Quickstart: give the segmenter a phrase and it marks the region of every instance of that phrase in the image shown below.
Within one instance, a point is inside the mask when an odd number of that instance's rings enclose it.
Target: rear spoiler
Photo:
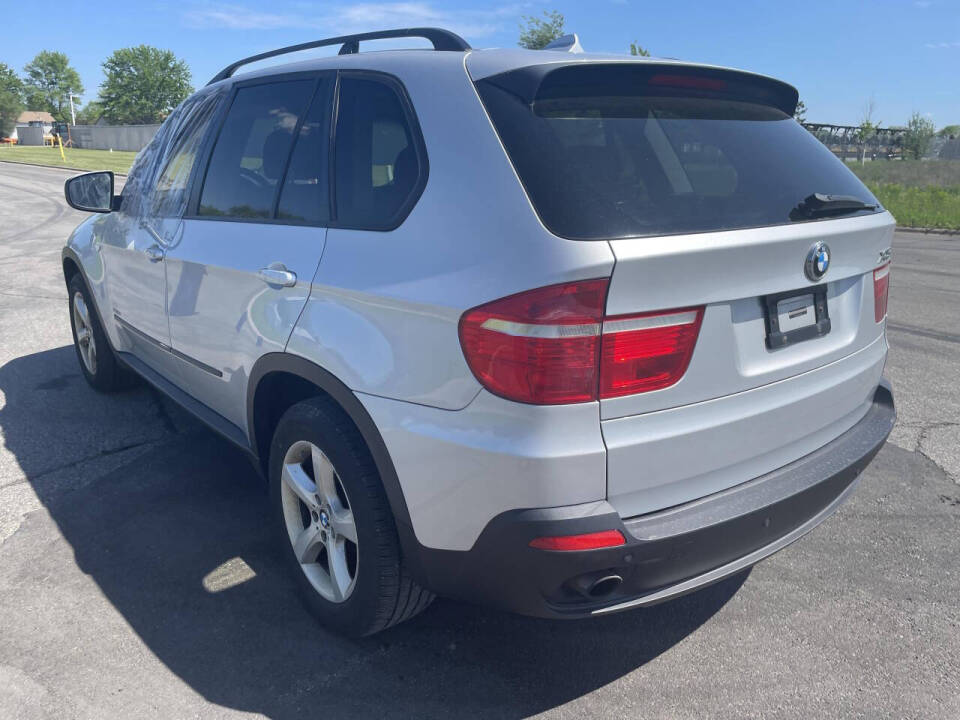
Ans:
[[[593,62],[571,61],[555,63],[534,64],[487,77],[478,82],[490,83],[522,99],[525,104],[533,104],[536,99],[546,99],[558,91],[564,93],[564,88],[576,88],[577,93],[587,97],[603,93],[602,84],[598,83],[598,73],[604,73],[604,79],[610,78],[618,85],[642,95],[668,97],[697,97],[743,101],[774,107],[791,116],[795,113],[799,96],[796,88],[779,80],[743,71],[655,62]]]
[[[553,50],[578,54],[582,54],[584,51],[581,45],[577,33],[562,36],[552,41],[541,49],[546,50]]]

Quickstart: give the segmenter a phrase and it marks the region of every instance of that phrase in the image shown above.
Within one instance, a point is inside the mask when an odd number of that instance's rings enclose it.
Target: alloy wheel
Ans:
[[[331,602],[340,603],[349,598],[355,587],[359,557],[356,524],[346,491],[331,461],[316,445],[307,441],[297,441],[285,453],[281,474],[281,501],[287,532],[295,555],[301,569],[317,592]]]
[[[89,310],[81,292],[75,292],[73,299],[73,313],[76,341],[82,361],[88,372],[92,375],[96,375],[97,369],[97,350]]]

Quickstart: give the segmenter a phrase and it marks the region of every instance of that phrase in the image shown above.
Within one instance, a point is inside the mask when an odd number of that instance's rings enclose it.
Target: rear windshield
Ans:
[[[868,190],[832,153],[784,111],[768,104],[762,87],[753,93],[737,75],[728,84],[716,70],[703,77],[665,67],[582,65],[554,70],[537,83],[531,97],[523,97],[531,79],[500,75],[477,82],[478,91],[542,222],[556,235],[573,239],[600,239],[698,232],[775,225],[809,220],[797,208],[812,193],[853,196],[873,206],[878,203]],[[872,209],[849,213],[844,217],[878,211]]]

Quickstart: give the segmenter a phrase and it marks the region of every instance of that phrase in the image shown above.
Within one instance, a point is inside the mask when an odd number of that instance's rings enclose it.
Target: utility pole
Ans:
[[[74,106],[73,100],[74,96],[72,93],[69,93],[69,97],[71,113],[72,125],[76,125],[75,111]]]

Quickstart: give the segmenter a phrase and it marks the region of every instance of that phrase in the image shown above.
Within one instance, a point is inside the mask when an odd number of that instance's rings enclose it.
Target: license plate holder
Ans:
[[[763,298],[765,306],[766,346],[773,351],[796,343],[826,335],[831,329],[827,300],[827,284],[768,295]],[[811,322],[803,324],[804,316],[812,312]],[[808,302],[805,296],[811,296]]]

